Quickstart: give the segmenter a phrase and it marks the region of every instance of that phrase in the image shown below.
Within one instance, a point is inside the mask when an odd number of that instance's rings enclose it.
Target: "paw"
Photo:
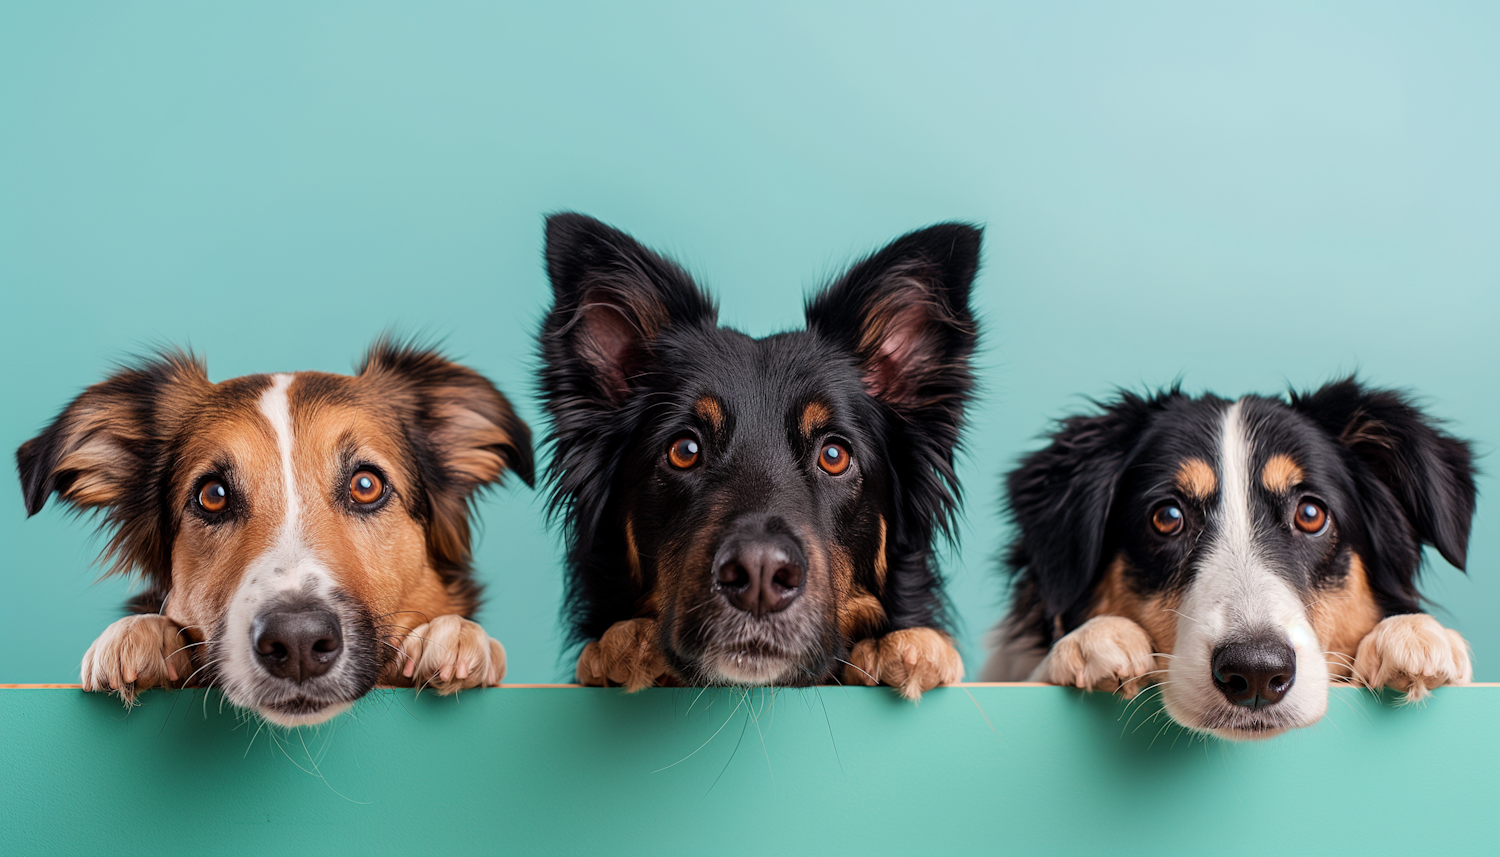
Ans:
[[[1446,685],[1465,684],[1471,681],[1472,671],[1467,643],[1456,631],[1443,627],[1437,620],[1425,614],[1407,614],[1385,618],[1362,640],[1357,649],[1354,668],[1356,680],[1372,689],[1391,687],[1403,692],[1409,702],[1421,701],[1434,688]]]
[[[868,685],[885,684],[896,688],[903,697],[915,701],[926,691],[943,684],[953,684],[962,680],[964,673],[961,657],[949,638],[941,632],[930,628],[910,628],[892,632],[883,637],[860,640],[854,647],[844,670],[844,678],[847,683]]]
[[[1032,680],[1091,690],[1117,691],[1127,698],[1133,698],[1150,683],[1148,676],[1156,670],[1153,642],[1143,628],[1132,620],[1116,616],[1103,616],[1091,619],[1057,641],[1032,675]]]
[[[498,686],[505,674],[506,658],[503,646],[487,634],[480,624],[456,615],[444,615],[418,627],[405,637],[402,647],[402,675],[418,687],[432,687],[442,696],[464,689],[481,686]]]
[[[128,616],[112,623],[88,649],[81,663],[81,683],[85,691],[115,691],[127,706],[134,705],[139,690],[168,685],[188,677],[194,672],[187,640],[181,636],[180,627],[165,617],[153,614]]]
[[[627,692],[635,692],[661,682],[670,672],[657,644],[658,625],[654,619],[633,619],[614,623],[603,635],[600,640],[587,643],[579,657],[576,673],[578,683],[587,686],[623,686]]]

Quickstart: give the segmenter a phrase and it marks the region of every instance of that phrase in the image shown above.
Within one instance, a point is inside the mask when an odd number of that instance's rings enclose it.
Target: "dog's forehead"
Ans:
[[[704,331],[663,352],[663,376],[674,379],[688,395],[683,406],[693,408],[703,396],[715,399],[738,423],[766,421],[768,427],[779,427],[788,416],[815,399],[835,413],[848,406],[864,391],[854,359],[806,331],[782,333],[756,339],[728,328]]]

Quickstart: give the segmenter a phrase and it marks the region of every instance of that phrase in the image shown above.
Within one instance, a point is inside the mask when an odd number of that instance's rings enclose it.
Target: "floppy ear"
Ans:
[[[1030,454],[1006,477],[1007,509],[1018,531],[1006,557],[1011,572],[1032,581],[1043,606],[1049,638],[1059,616],[1068,630],[1080,619],[1104,559],[1103,550],[1111,507],[1122,474],[1152,412],[1179,394],[1174,390],[1149,400],[1125,392],[1099,413],[1065,418],[1045,448]]]
[[[408,436],[413,443],[430,513],[427,544],[438,564],[454,567],[466,565],[470,556],[469,503],[482,487],[501,483],[507,470],[515,473],[529,486],[534,484],[533,451],[529,427],[516,415],[507,399],[483,375],[446,359],[437,352],[382,338],[373,345],[359,367],[359,376],[394,385],[405,394],[395,399],[405,405]]]
[[[40,511],[53,493],[76,510],[104,510],[103,526],[114,531],[102,556],[113,563],[107,573],[127,573],[133,569],[164,582],[170,577],[169,521],[163,520],[164,443],[174,429],[170,415],[174,403],[209,385],[204,367],[197,358],[182,352],[171,352],[126,368],[88,389],[71,403],[42,434],[22,444],[15,455],[28,517]]]
[[[543,330],[544,387],[554,411],[578,394],[603,407],[618,405],[625,399],[634,377],[651,355],[653,341],[671,325],[712,324],[716,322],[716,308],[677,264],[643,247],[631,237],[593,218],[572,212],[549,216],[546,225],[546,261],[555,299]]]
[[[1326,385],[1313,393],[1291,395],[1292,406],[1308,416],[1349,451],[1387,489],[1421,541],[1435,546],[1448,562],[1461,569],[1465,566],[1468,541],[1476,499],[1475,473],[1470,446],[1438,429],[1439,422],[1423,414],[1400,391],[1367,389],[1352,377]]]

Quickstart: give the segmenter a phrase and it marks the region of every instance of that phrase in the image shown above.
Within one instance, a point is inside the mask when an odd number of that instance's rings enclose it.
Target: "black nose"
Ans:
[[[1214,652],[1212,660],[1213,679],[1218,689],[1234,704],[1254,708],[1259,708],[1278,703],[1295,683],[1296,658],[1294,650],[1285,642],[1277,640],[1220,645]]]
[[[326,610],[270,610],[262,613],[255,619],[252,630],[255,652],[262,666],[273,675],[302,682],[326,673],[339,658],[342,648],[341,628],[337,616]]]
[[[740,541],[724,546],[715,561],[714,578],[718,588],[731,605],[758,618],[786,609],[800,594],[805,579],[799,550],[779,538]]]

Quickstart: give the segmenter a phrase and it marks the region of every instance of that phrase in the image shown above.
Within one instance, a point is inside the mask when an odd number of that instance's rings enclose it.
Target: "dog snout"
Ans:
[[[801,593],[805,576],[801,552],[788,539],[772,536],[762,538],[738,540],[725,546],[716,559],[713,573],[716,587],[732,606],[757,618],[787,609]]]
[[[338,660],[343,650],[342,630],[338,617],[332,612],[322,609],[271,609],[263,612],[255,619],[252,630],[253,645],[258,662],[272,675],[301,683],[327,673]]]
[[[1294,684],[1296,675],[1296,653],[1287,642],[1280,640],[1255,640],[1221,645],[1215,649],[1212,659],[1212,672],[1215,685],[1228,700],[1237,705],[1258,709],[1277,703],[1285,696]]]

